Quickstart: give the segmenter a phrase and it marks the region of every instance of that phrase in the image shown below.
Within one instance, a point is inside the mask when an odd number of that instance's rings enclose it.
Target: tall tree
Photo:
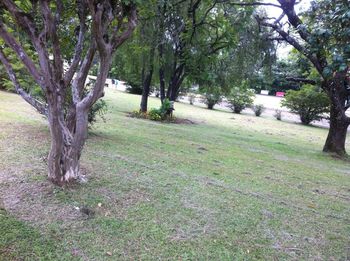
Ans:
[[[12,65],[1,47],[0,52],[0,59],[17,91],[26,101],[42,113],[47,115],[51,134],[51,149],[48,157],[49,179],[59,185],[78,179],[80,175],[80,158],[87,135],[88,117],[88,112],[92,105],[103,95],[104,85],[107,77],[113,54],[124,41],[128,39],[136,26],[137,16],[135,3],[131,1],[91,0],[79,0],[75,2],[59,0],[55,1],[45,0],[26,0],[22,1],[2,0],[0,4],[0,36],[8,47],[12,49],[17,55],[45,95],[46,105],[39,103],[21,87]],[[28,39],[37,54],[37,62],[28,55],[23,45],[10,30],[15,24]],[[97,78],[90,90],[84,95],[84,88],[89,70],[95,57],[99,59],[99,70]],[[66,48],[64,38],[67,28],[71,28],[75,26],[76,36],[75,48]],[[64,107],[67,103],[70,105],[66,114]],[[65,61],[66,57],[70,57],[70,60]],[[9,15],[13,19],[6,19]]]

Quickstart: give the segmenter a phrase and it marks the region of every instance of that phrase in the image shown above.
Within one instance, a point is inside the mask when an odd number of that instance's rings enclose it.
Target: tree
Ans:
[[[129,1],[90,0],[64,1],[21,1],[3,0],[0,4],[0,36],[7,46],[15,52],[42,91],[45,96],[46,104],[40,103],[21,87],[12,65],[1,47],[0,52],[0,59],[17,91],[25,100],[43,114],[47,115],[51,134],[51,149],[48,157],[49,179],[59,185],[78,179],[80,175],[80,158],[87,135],[88,117],[89,110],[97,100],[103,96],[104,85],[107,77],[113,53],[130,37],[136,25],[137,18],[135,2]],[[32,59],[27,53],[21,43],[11,29],[14,25],[18,27],[32,45],[32,49],[37,52],[37,61]],[[99,60],[99,72],[95,82],[84,96],[84,88],[87,76],[95,58]],[[63,40],[72,27],[76,33],[76,41],[73,48]],[[65,103],[70,104],[66,115],[64,108]]]
[[[297,113],[300,117],[301,122],[306,125],[310,124],[313,121],[322,119],[324,113],[329,113],[329,108],[330,102],[328,96],[317,88],[316,86],[310,85],[304,85],[299,91],[293,90],[288,90],[281,104],[285,107],[289,108],[292,112]]]
[[[288,43],[309,60],[317,71],[321,79],[321,87],[328,96],[331,102],[330,115],[330,126],[328,136],[322,151],[335,153],[341,156],[346,154],[345,143],[348,127],[350,123],[350,118],[345,114],[350,105],[346,102],[349,94],[346,89],[345,83],[349,81],[348,77],[349,69],[347,62],[350,57],[349,35],[348,30],[350,26],[350,2],[345,0],[336,1],[328,0],[313,1],[309,10],[303,14],[303,21],[295,10],[296,0],[278,0],[278,4],[255,2],[251,3],[233,2],[232,5],[269,5],[281,9],[281,15],[273,19],[262,16],[256,16],[257,20],[262,27],[266,27],[271,29],[271,39],[280,41],[284,41]],[[292,30],[285,26],[283,19],[286,16],[288,25],[294,30]]]

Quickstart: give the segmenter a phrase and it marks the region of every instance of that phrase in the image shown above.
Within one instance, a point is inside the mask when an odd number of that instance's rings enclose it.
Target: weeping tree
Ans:
[[[7,72],[16,90],[22,97],[26,101],[41,113],[47,116],[51,137],[51,146],[48,158],[48,173],[49,179],[56,184],[61,185],[80,178],[79,161],[87,135],[88,119],[88,112],[95,102],[103,96],[105,83],[110,66],[113,53],[130,37],[136,25],[137,19],[136,5],[132,1],[112,0],[82,0],[70,1],[58,0],[54,1],[46,0],[26,0],[22,1],[2,0],[0,4],[0,35],[2,42],[0,49],[0,60]],[[44,103],[38,101],[25,90],[21,85],[10,60],[3,48],[9,48],[16,54],[42,91],[45,98]],[[85,83],[90,69],[97,60],[99,65],[97,79],[88,91],[84,91]],[[37,53],[35,58],[30,57],[13,28],[19,28],[21,35],[26,37],[27,43],[31,43],[31,48]],[[69,43],[63,37],[72,30],[75,34],[71,35]],[[73,48],[70,42],[74,41]]]

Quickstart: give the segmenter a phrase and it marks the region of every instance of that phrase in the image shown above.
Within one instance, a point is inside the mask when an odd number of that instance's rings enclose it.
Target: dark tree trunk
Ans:
[[[333,106],[331,108],[330,122],[330,126],[328,135],[323,150],[324,152],[335,153],[343,157],[346,153],[345,144],[349,122],[345,116],[345,112],[337,110],[338,109]]]
[[[207,106],[208,109],[212,110],[214,107],[215,103],[208,103]]]
[[[160,87],[160,97],[162,104],[165,98],[165,77],[164,68],[162,64],[159,70]]]
[[[146,76],[143,84],[142,99],[141,97],[140,111],[143,112],[147,112],[148,104],[148,98],[150,91],[150,87],[152,79],[153,72],[153,68],[152,67]]]
[[[347,131],[349,124],[331,119],[329,132],[327,138],[326,142],[323,149],[324,152],[328,152],[335,153],[341,156],[342,156],[346,154],[345,145]]]
[[[184,72],[185,65],[184,64],[180,64],[178,67],[174,66],[175,70],[174,68],[173,74],[169,83],[168,89],[167,92],[167,98],[171,101],[176,101],[177,98],[179,94],[181,85],[185,77]]]
[[[165,23],[165,17],[167,6],[165,0],[163,3],[159,2],[158,5],[158,9],[157,13],[158,19],[159,24],[158,25],[159,28],[158,33],[158,43],[159,69],[158,74],[159,72],[160,92],[160,99],[162,104],[165,98],[165,73],[164,52],[164,43]]]
[[[324,146],[323,151],[326,152],[335,153],[343,157],[346,153],[345,144],[347,134],[347,130],[350,123],[350,118],[346,116],[347,104],[346,106],[347,95],[346,90],[344,85],[345,77],[345,73],[338,73],[334,75],[333,80],[323,82],[322,87],[324,90],[328,90],[328,95],[331,101],[330,118],[330,124],[328,136]]]
[[[149,65],[149,70],[147,74],[145,75],[142,84],[143,84],[142,99],[141,97],[140,111],[143,112],[147,112],[148,106],[148,99],[150,91],[150,86],[151,86],[154,68],[155,45],[154,43],[153,43],[152,44],[149,54],[149,62],[148,67]],[[151,41],[154,42],[155,41],[152,39],[153,41]]]

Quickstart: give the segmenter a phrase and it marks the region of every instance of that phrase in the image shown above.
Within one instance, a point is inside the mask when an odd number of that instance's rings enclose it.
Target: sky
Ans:
[[[289,52],[292,48],[291,46],[286,44],[283,44],[278,46],[277,54],[279,58],[285,58],[287,57]],[[266,10],[266,11],[269,17],[278,17],[282,14],[281,9],[271,6],[267,6],[263,8]],[[299,4],[297,5],[296,6],[296,11],[297,13],[308,8],[310,5],[311,0],[301,0]],[[278,4],[278,1],[276,0],[264,0],[263,2],[269,3]]]

